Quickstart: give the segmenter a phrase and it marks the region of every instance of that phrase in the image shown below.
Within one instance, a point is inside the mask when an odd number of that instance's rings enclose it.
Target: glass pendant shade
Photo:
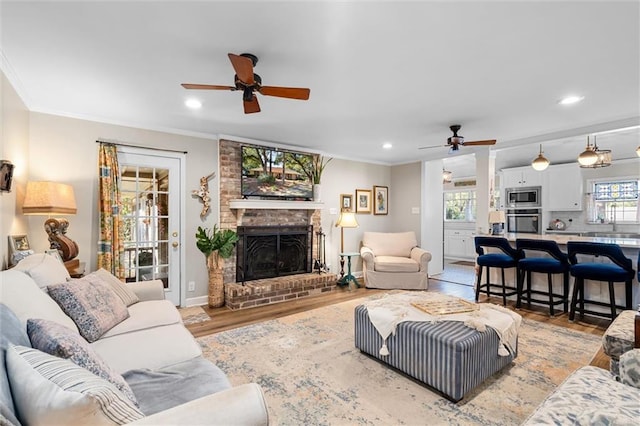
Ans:
[[[640,156],[640,147],[639,145],[636,149],[636,153],[639,158]]]
[[[549,160],[544,157],[543,154],[542,145],[540,145],[540,152],[537,158],[534,159],[531,164],[533,169],[537,171],[542,171],[546,169],[549,165]]]
[[[595,151],[595,147],[590,145],[589,136],[587,136],[587,145],[585,150],[578,156],[578,161],[581,167],[588,167],[594,165],[598,160],[598,156]]]
[[[452,180],[452,173],[451,171],[447,171],[443,169],[442,175],[443,179],[443,183],[450,183]]]
[[[593,163],[585,164],[580,163],[581,168],[599,168],[611,166],[612,162],[611,150],[603,149],[605,150],[600,150],[597,145],[596,140],[594,135],[594,144],[592,147],[592,151],[596,159]],[[577,160],[580,162],[580,158]]]

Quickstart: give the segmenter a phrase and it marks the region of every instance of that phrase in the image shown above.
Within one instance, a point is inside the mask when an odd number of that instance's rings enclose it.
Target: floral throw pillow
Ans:
[[[90,342],[94,342],[107,331],[130,316],[126,306],[123,302],[103,280],[96,276],[89,276],[69,281],[64,283],[48,286],[49,295],[53,298],[67,315],[74,321],[83,337]]]
[[[77,365],[110,382],[134,403],[137,405],[137,401],[131,389],[122,376],[115,372],[93,349],[78,333],[64,326],[49,320],[39,319],[27,319],[27,332],[33,348],[54,356],[70,360]]]

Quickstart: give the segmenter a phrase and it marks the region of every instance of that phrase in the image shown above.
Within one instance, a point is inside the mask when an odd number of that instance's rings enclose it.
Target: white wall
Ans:
[[[355,189],[362,189],[373,190],[373,185],[389,187],[389,215],[357,214],[358,228],[344,228],[344,251],[359,251],[362,237],[364,231],[376,231],[385,232],[391,230],[392,218],[395,214],[395,207],[393,201],[394,188],[391,184],[390,167],[386,166],[338,159],[333,159],[327,166],[322,178],[322,200],[325,204],[322,214],[322,221],[323,231],[326,235],[326,263],[330,264],[332,272],[339,272],[340,228],[335,227],[340,209],[340,194],[352,194],[355,198]],[[362,261],[358,258],[352,260],[352,271],[358,272],[362,270]]]
[[[97,257],[98,221],[97,140],[115,141],[145,147],[186,151],[186,174],[185,191],[199,188],[199,179],[218,169],[218,145],[216,140],[184,136],[38,113],[30,113],[29,173],[29,180],[51,180],[71,184],[74,188],[78,210],[77,215],[67,217],[70,223],[68,235],[78,243],[80,250],[79,259],[87,263],[87,270],[95,270]],[[207,294],[207,277],[204,256],[196,249],[194,236],[199,225],[211,227],[218,222],[217,185],[213,180],[210,189],[213,202],[210,213],[205,222],[200,220],[201,202],[190,196],[186,196],[186,208],[184,246],[186,253],[186,274],[180,279],[183,285],[189,281],[196,281],[196,291],[187,293],[187,299]],[[30,216],[28,220],[29,228],[29,237],[35,250],[41,252],[48,248],[49,244],[43,226],[44,220],[43,216]]]
[[[24,217],[18,213],[18,207],[22,202],[29,172],[28,157],[29,131],[29,112],[26,107],[2,72],[0,72],[0,127],[1,131],[0,140],[0,159],[10,161],[14,166],[12,192],[0,192],[0,269],[5,269],[8,265],[8,235],[27,234],[27,223]]]

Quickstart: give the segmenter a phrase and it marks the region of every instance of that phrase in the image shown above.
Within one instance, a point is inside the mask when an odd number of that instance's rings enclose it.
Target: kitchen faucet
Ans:
[[[611,225],[612,223],[612,232],[616,232],[617,231],[616,214],[616,204],[612,204],[611,207],[612,214],[610,222]]]

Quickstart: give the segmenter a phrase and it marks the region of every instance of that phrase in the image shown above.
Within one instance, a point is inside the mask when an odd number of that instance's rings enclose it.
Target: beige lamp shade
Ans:
[[[504,223],[506,219],[504,211],[490,211],[489,213],[488,222],[492,224],[497,223]]]
[[[76,214],[77,210],[73,187],[69,185],[65,184],[47,181],[36,181],[34,182],[28,182],[22,209],[24,215],[71,215]]]
[[[343,228],[355,228],[359,226],[356,220],[355,214],[352,212],[344,212],[343,210],[340,214],[335,226]]]

